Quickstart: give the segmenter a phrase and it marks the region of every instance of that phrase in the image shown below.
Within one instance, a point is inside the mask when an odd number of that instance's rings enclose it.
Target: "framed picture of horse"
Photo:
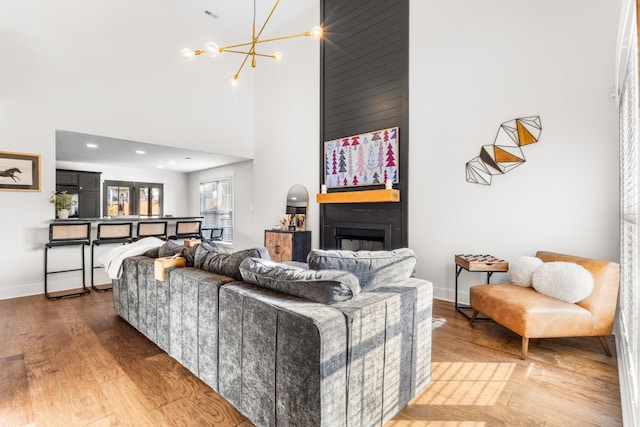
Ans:
[[[9,152],[0,151],[0,191],[41,191],[41,156],[36,154],[32,154]]]

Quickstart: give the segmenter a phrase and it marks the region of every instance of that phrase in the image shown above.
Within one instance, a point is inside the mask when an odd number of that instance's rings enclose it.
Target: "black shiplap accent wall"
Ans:
[[[409,18],[409,0],[321,0],[321,18],[326,32],[321,53],[321,103],[320,182],[324,182],[324,141],[396,126],[399,126],[399,184],[393,186],[401,191],[401,203],[370,204],[320,205],[320,246],[327,249],[334,248],[333,233],[336,221],[346,220],[363,223],[382,222],[393,224],[394,235],[391,241],[391,247],[408,246],[407,213],[409,134],[408,130]],[[368,187],[354,187],[345,190],[364,190]]]

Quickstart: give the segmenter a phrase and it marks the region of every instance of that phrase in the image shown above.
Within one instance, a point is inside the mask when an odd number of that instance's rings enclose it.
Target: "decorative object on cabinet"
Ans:
[[[272,260],[278,262],[293,261],[306,262],[306,258],[311,249],[311,231],[305,231],[269,230],[265,230],[264,244],[267,249]]]
[[[40,155],[10,152],[0,152],[0,190],[11,191],[41,191],[41,168]]]
[[[326,141],[324,147],[325,177],[325,185],[329,188],[384,184],[388,181],[399,183],[398,163],[399,159],[398,147],[399,137],[399,127],[393,127],[353,136]]]
[[[300,184],[296,184],[290,188],[287,195],[286,210],[286,214],[301,214],[306,215],[308,206],[308,192],[305,186]]]
[[[486,185],[491,185],[492,175],[504,174],[521,165],[526,160],[520,147],[538,142],[542,129],[539,115],[529,117],[517,118],[501,124],[493,144],[482,146],[479,156],[469,161],[466,165],[466,178],[467,182]]]

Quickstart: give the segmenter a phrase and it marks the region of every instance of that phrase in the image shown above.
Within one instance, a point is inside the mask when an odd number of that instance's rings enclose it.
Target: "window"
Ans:
[[[223,228],[222,241],[231,242],[233,239],[233,185],[232,178],[228,177],[213,181],[205,182],[200,184],[200,214],[204,217],[203,228]]]
[[[163,205],[162,201],[163,189],[163,184],[123,181],[105,181],[103,189],[103,215],[112,217],[120,215],[163,216]]]
[[[638,167],[639,156],[638,137],[638,85],[637,42],[635,38],[631,41],[630,58],[624,84],[622,88],[619,113],[620,131],[620,253],[621,267],[619,305],[619,335],[615,337],[620,349],[621,369],[621,385],[625,385],[631,396],[627,397],[632,407],[631,417],[637,418],[628,423],[636,426],[640,412],[640,291],[638,284],[640,280],[638,212],[638,202],[640,194]]]

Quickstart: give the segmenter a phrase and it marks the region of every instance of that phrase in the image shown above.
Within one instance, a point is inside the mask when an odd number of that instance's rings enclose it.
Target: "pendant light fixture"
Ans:
[[[256,57],[264,57],[271,58],[278,61],[282,59],[282,53],[278,52],[271,54],[263,54],[257,52],[257,45],[280,40],[306,36],[312,36],[317,39],[321,39],[323,35],[323,27],[317,26],[307,32],[286,36],[277,37],[266,39],[260,39],[263,32],[270,19],[274,13],[280,1],[276,1],[260,30],[256,33],[256,0],[254,0],[252,30],[251,41],[244,43],[220,47],[214,42],[210,42],[206,44],[204,50],[192,50],[188,48],[182,49],[181,54],[184,59],[188,61],[192,60],[194,56],[200,55],[204,53],[211,57],[215,57],[224,52],[242,54],[244,58],[238,70],[230,80],[232,86],[236,85],[239,75],[249,58],[251,58],[251,66],[256,68]],[[248,50],[242,50],[242,48],[248,48]]]

